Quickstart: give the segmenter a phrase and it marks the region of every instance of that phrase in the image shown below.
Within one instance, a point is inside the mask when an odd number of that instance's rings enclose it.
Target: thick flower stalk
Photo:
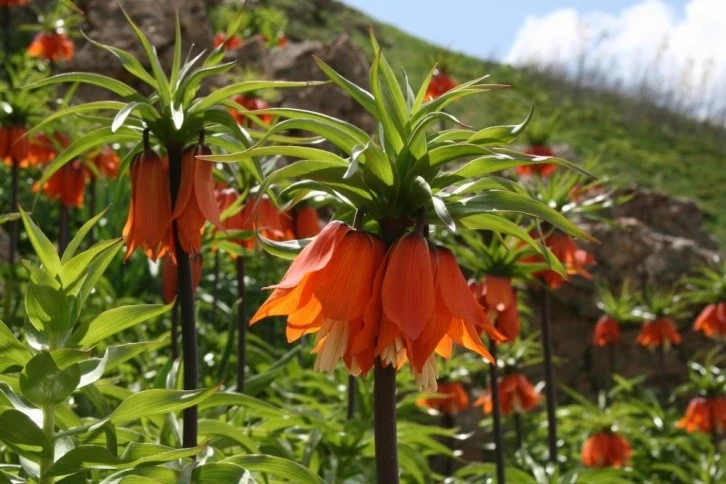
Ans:
[[[590,467],[602,468],[611,467],[617,468],[627,466],[632,456],[632,449],[628,441],[621,435],[615,432],[609,431],[603,431],[590,436],[585,443],[582,449],[581,458],[583,465]]]

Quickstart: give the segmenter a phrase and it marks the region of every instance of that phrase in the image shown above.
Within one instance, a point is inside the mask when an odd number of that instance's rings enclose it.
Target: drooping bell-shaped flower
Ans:
[[[59,200],[61,204],[67,207],[83,207],[86,177],[86,170],[80,161],[76,160],[65,164],[50,177],[43,187],[43,192],[49,199]]]
[[[416,405],[436,410],[445,415],[455,415],[469,407],[469,397],[465,389],[460,383],[454,382],[438,382],[437,395],[434,397],[422,398],[416,399]]]
[[[545,243],[552,253],[563,265],[568,276],[573,276],[578,275],[587,279],[591,278],[590,274],[585,267],[596,263],[595,258],[590,254],[577,246],[572,238],[568,235],[557,230],[545,237]],[[555,271],[547,269],[533,274],[542,279],[550,289],[556,289],[565,283],[565,279]],[[543,261],[542,255],[535,255],[525,259],[535,262]]]
[[[68,61],[72,60],[74,53],[74,46],[73,42],[67,34],[60,32],[38,32],[27,49],[27,54],[32,57],[39,57],[46,60],[54,62],[59,61]]]
[[[244,43],[243,39],[237,34],[233,34],[229,36],[224,32],[219,31],[214,38],[213,44],[215,48],[221,46],[219,45],[224,45],[224,50],[228,51],[232,50],[236,50],[240,48]]]
[[[181,181],[171,218],[176,222],[181,247],[187,253],[197,253],[201,251],[201,236],[205,221],[209,220],[219,229],[223,229],[220,218],[220,213],[215,194],[213,175],[213,162],[197,158],[197,156],[211,155],[211,151],[206,145],[198,144],[184,150],[181,160]]]
[[[597,346],[615,345],[619,342],[620,336],[620,332],[619,323],[613,318],[607,315],[603,315],[596,323],[593,338],[593,344]]]
[[[696,319],[694,325],[694,330],[703,332],[706,337],[721,341],[726,340],[726,302],[719,302],[721,303],[710,304],[705,307]]]
[[[272,286],[273,292],[250,320],[251,325],[266,317],[283,315],[288,316],[286,333],[289,342],[296,340],[306,333],[317,333],[315,352],[318,356],[315,365],[316,370],[332,371],[340,360],[345,359],[350,369],[351,360],[347,355],[351,346],[351,338],[356,328],[360,327],[367,302],[371,299],[374,277],[385,254],[385,246],[380,239],[340,222],[330,222],[314,240],[301,251],[279,283]]]
[[[469,284],[474,295],[487,313],[488,317],[498,331],[504,335],[507,341],[513,341],[518,337],[520,328],[520,321],[519,312],[517,306],[517,297],[509,277],[498,276],[489,274],[479,283],[474,282]]]
[[[442,70],[438,70],[433,74],[427,89],[425,96],[425,101],[431,101],[436,99],[450,90],[459,85],[449,74]]]
[[[632,456],[632,450],[628,441],[621,435],[617,433],[609,431],[605,431],[596,433],[590,436],[585,443],[582,449],[581,458],[583,465],[590,467],[602,468],[611,467],[617,468],[627,466]]]
[[[93,155],[88,158],[88,161],[94,165],[100,175],[109,178],[116,178],[120,163],[120,159],[114,150],[111,146],[105,145]]]
[[[662,347],[667,351],[673,343],[677,345],[681,343],[682,337],[678,331],[673,320],[668,317],[661,317],[654,320],[649,320],[644,322],[637,337],[637,342],[642,346],[652,349]]]
[[[683,429],[690,433],[697,431],[708,434],[714,433],[717,435],[723,435],[726,431],[726,396],[722,395],[713,395],[705,397],[698,397],[694,398],[690,401],[685,414],[683,418],[676,423],[676,427]]]
[[[542,399],[542,396],[524,375],[518,372],[514,372],[503,376],[498,383],[499,396],[502,415],[507,416],[513,412],[520,413],[528,412],[538,405]],[[484,413],[491,414],[493,410],[493,402],[491,388],[484,392],[480,398],[475,401],[474,406],[482,405]]]
[[[517,173],[521,176],[537,176],[546,178],[552,175],[558,166],[553,163],[529,163],[524,165],[520,165],[516,167]],[[538,157],[552,157],[556,155],[551,149],[551,148],[545,145],[533,145],[524,150],[524,153]]]
[[[7,166],[11,166],[13,162],[17,163],[22,167],[28,166],[27,158],[30,144],[27,136],[25,136],[28,128],[24,125],[14,125],[12,126],[4,126],[0,127],[0,158]]]
[[[156,260],[171,250],[171,203],[168,173],[163,160],[153,150],[147,149],[135,157],[131,164],[131,200],[127,220],[122,232],[127,246],[125,258],[129,257],[136,248],[142,249],[151,260]]]

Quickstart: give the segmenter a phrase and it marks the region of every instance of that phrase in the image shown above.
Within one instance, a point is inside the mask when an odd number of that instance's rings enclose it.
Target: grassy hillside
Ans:
[[[560,110],[559,130],[553,135],[552,143],[566,142],[583,158],[600,155],[606,172],[618,176],[622,183],[637,183],[642,186],[660,189],[677,196],[687,196],[696,199],[704,211],[708,226],[722,242],[726,242],[726,149],[726,132],[678,116],[644,101],[598,90],[578,88],[567,81],[550,76],[445,51],[446,59],[454,76],[460,80],[467,80],[483,74],[490,74],[492,82],[510,84],[513,89],[485,94],[455,105],[452,110],[462,121],[475,125],[515,123],[523,119],[533,105],[538,113],[549,114]],[[288,33],[292,39],[328,39],[341,32],[349,33],[356,43],[369,52],[366,36],[368,26],[373,26],[391,64],[405,66],[409,77],[416,87],[432,64],[435,52],[442,50],[425,41],[370,18],[340,3],[321,0],[270,0],[267,2],[287,11],[290,21]]]

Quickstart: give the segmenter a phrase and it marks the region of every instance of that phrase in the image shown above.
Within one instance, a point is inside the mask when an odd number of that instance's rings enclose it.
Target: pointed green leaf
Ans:
[[[231,463],[239,465],[248,470],[254,472],[258,472],[266,475],[270,474],[298,484],[323,484],[326,482],[307,468],[293,461],[278,457],[267,455],[253,454],[247,455],[239,454],[220,461],[223,463]]]
[[[26,136],[31,136],[41,131],[47,126],[60,119],[64,119],[71,115],[88,112],[105,111],[103,110],[117,111],[125,106],[125,103],[117,101],[96,101],[72,106],[56,111],[45,117],[40,121],[32,126],[28,131]]]
[[[21,207],[18,208],[20,212],[26,232],[31,243],[42,264],[49,273],[53,275],[57,274],[60,270],[61,266],[60,260],[54,246],[41,230]]]
[[[28,362],[19,377],[20,390],[23,396],[30,402],[39,407],[46,405],[57,405],[66,400],[77,387],[80,380],[80,371],[77,364],[72,364],[64,369],[59,369],[49,352],[41,351]]]
[[[147,37],[133,21],[123,8],[121,10],[143,48],[145,52],[152,70],[153,75],[156,80],[157,86],[157,90],[163,105],[169,105],[171,101],[171,91],[168,79],[161,65],[155,48],[150,43]]]
[[[89,84],[104,88],[114,93],[127,100],[143,101],[145,99],[138,92],[126,83],[105,75],[87,72],[73,72],[69,73],[58,74],[34,83],[26,87],[29,89],[38,89],[43,88],[57,84],[73,83],[75,82]]]
[[[86,236],[108,211],[108,207],[107,207],[84,223],[73,238],[68,244],[61,259],[61,263],[64,264],[73,257],[80,246],[81,243]]]
[[[303,82],[297,81],[244,81],[226,86],[215,91],[203,98],[189,109],[189,113],[204,110],[222,102],[235,95],[258,90],[265,89],[304,87],[315,86],[325,84],[325,82],[313,81],[307,81]]]
[[[52,445],[41,429],[27,416],[18,410],[5,408],[7,409],[0,409],[0,428],[3,430],[0,433],[0,442],[2,442],[19,455],[34,461],[41,458],[50,458],[52,450]]]
[[[369,92],[342,76],[326,63],[316,56],[313,56],[313,60],[323,72],[327,76],[337,85],[352,97],[352,98],[375,118],[379,118],[379,112],[373,97]]]
[[[145,390],[134,394],[123,400],[107,419],[111,423],[119,425],[138,419],[171,412],[175,412],[201,403],[218,391],[218,386],[207,389],[186,391],[176,390],[167,390],[157,389]]]
[[[79,330],[84,329],[83,335],[75,332],[71,340],[78,340],[76,344],[80,347],[85,348],[91,348],[101,341],[117,333],[149,319],[156,317],[172,309],[173,303],[166,305],[145,305],[123,306],[110,309],[102,313],[89,323],[86,328],[79,328]]]
[[[18,340],[4,323],[0,320],[0,373],[12,366],[24,366],[32,356],[26,347]]]

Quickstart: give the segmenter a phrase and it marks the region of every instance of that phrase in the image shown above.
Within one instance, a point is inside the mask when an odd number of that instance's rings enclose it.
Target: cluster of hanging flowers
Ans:
[[[447,92],[459,85],[460,84],[443,69],[436,69],[432,76],[425,95],[425,100],[430,101],[438,98]]]
[[[546,178],[551,176],[555,172],[557,165],[550,163],[543,162],[541,163],[529,163],[525,165],[516,166],[517,173],[521,176],[536,176]],[[537,157],[541,157],[546,158],[555,156],[555,154],[549,146],[545,145],[536,144],[525,149],[524,153]]]
[[[726,340],[726,302],[718,302],[720,303],[709,304],[704,308],[695,321],[694,326],[694,330],[703,332],[705,336],[717,340]]]
[[[591,274],[587,271],[586,267],[596,263],[594,256],[583,249],[579,248],[570,236],[558,230],[554,230],[545,237],[545,245],[550,249],[552,253],[563,265],[566,271],[567,276],[574,276],[578,275],[587,279],[591,279]],[[534,274],[534,276],[542,279],[549,288],[553,290],[558,288],[564,284],[565,278],[554,270],[547,269]],[[530,262],[541,262],[545,259],[540,255],[534,255],[525,259]]]
[[[435,410],[445,415],[455,415],[469,407],[469,397],[464,387],[459,382],[439,381],[437,390],[435,396],[427,397],[423,397],[416,400],[416,405]]]
[[[409,361],[416,380],[421,388],[433,391],[437,388],[437,369],[434,354],[449,358],[454,342],[492,360],[479,335],[483,331],[496,340],[504,339],[492,326],[486,314],[471,295],[453,254],[447,249],[430,245],[423,236],[416,234],[405,235],[387,250],[384,242],[377,237],[337,221],[327,225],[315,239],[302,250],[280,282],[270,287],[275,290],[250,320],[251,325],[268,316],[287,316],[287,338],[292,342],[307,333],[317,333],[315,369],[331,372],[342,359],[351,374],[367,374],[378,357],[384,366],[392,365],[398,367]]]
[[[214,37],[213,44],[215,48],[219,47],[220,45],[224,45],[224,50],[228,51],[232,50],[236,50],[240,48],[244,45],[244,41],[240,36],[236,34],[228,35],[224,32],[219,31]]]
[[[697,431],[708,434],[723,435],[726,431],[726,396],[722,395],[709,395],[711,396],[693,398],[690,402],[686,410],[685,416],[676,423],[676,427],[683,429],[690,433]]]
[[[645,320],[637,337],[637,341],[641,346],[653,349],[662,347],[667,351],[671,345],[680,345],[682,337],[678,331],[672,318],[666,316],[662,316],[652,320]]]
[[[582,448],[581,457],[582,462],[584,466],[597,468],[614,467],[623,467],[627,465],[632,457],[632,449],[628,441],[621,434],[609,430],[596,433],[589,437]]]
[[[518,337],[520,329],[520,318],[517,303],[517,298],[510,277],[488,274],[479,282],[470,282],[469,286],[474,296],[486,312],[490,320],[494,323],[497,330],[509,341],[513,341]]]
[[[245,111],[250,111],[267,109],[271,106],[266,101],[256,96],[248,94],[244,95],[240,94],[232,97],[232,101],[233,101],[245,109],[243,110],[230,109],[230,112],[238,125],[245,127],[252,127],[254,124],[245,113]],[[262,123],[268,125],[272,122],[273,116],[270,114],[262,114],[258,116]]]
[[[505,416],[515,413],[525,413],[530,411],[536,407],[543,398],[541,394],[523,374],[515,371],[502,377],[498,383],[501,413]],[[485,414],[491,414],[493,411],[493,400],[490,388],[482,394],[481,397],[474,402],[474,406],[482,406]]]
[[[596,321],[593,338],[593,344],[600,347],[610,345],[615,345],[619,342],[621,333],[618,321],[609,315],[605,314]]]
[[[74,55],[74,44],[70,37],[62,31],[42,31],[36,35],[27,49],[27,54],[32,57],[37,57],[52,62],[72,60]]]

